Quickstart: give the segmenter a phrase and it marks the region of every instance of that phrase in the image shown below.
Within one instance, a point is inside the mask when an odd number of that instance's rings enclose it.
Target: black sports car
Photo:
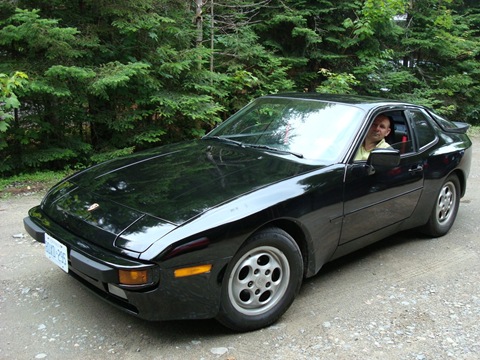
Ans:
[[[292,303],[304,278],[316,275],[325,263],[402,230],[416,227],[434,237],[445,235],[454,223],[461,198],[465,193],[472,155],[471,141],[466,134],[468,124],[446,120],[426,108],[402,102],[354,96],[328,96],[316,94],[280,94],[258,98],[201,139],[162,147],[100,164],[65,179],[50,190],[39,206],[32,208],[23,222],[30,235],[45,245],[46,256],[65,271],[111,303],[134,315],[151,320],[215,318],[226,326],[239,331],[258,329],[276,321]],[[386,148],[372,150],[367,160],[353,160],[378,114],[386,115],[391,123]]]

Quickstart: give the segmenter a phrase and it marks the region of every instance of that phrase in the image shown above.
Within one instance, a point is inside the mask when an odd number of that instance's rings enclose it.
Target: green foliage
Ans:
[[[166,130],[167,136],[173,136],[177,139],[185,139],[192,138],[204,135],[207,128],[209,129],[222,120],[216,115],[224,109],[216,104],[210,96],[206,95],[201,96],[197,95],[180,94],[172,93],[159,93],[152,98],[152,102],[156,104],[155,112],[159,118],[160,122]]]
[[[122,64],[118,62],[112,62],[101,66],[97,72],[97,77],[90,85],[90,93],[104,100],[109,100],[109,92],[118,88],[127,88],[130,80],[135,77],[145,75],[150,65],[138,62],[126,64]]]
[[[354,93],[403,99],[431,106],[443,114],[475,124],[480,123],[480,4],[472,0],[353,0],[281,0],[216,0],[211,18],[210,2],[204,2],[202,18],[195,18],[195,3],[173,0],[84,0],[79,2],[68,0],[19,0],[0,3],[0,172],[2,176],[46,169],[80,168],[96,162],[162,144],[199,137],[257,96],[284,91],[316,91],[334,93]]]
[[[11,77],[6,74],[0,73],[0,149],[2,148],[3,138],[1,133],[6,132],[9,126],[9,124],[13,119],[12,110],[19,108],[21,104],[16,94],[17,89],[21,89],[26,84],[28,77],[25,73],[17,71]]]
[[[354,75],[350,74],[340,73],[342,74],[333,73],[326,69],[321,69],[320,73],[324,75],[327,79],[323,82],[321,86],[317,87],[316,91],[320,93],[341,94],[355,94],[354,87],[359,84]]]
[[[133,147],[129,147],[127,148],[123,148],[118,150],[106,151],[94,155],[93,154],[91,159],[93,163],[97,163],[105,161],[114,159],[119,157],[128,155],[132,154],[135,150],[135,148]]]
[[[24,54],[26,57],[33,53],[39,53],[46,58],[50,60],[61,61],[67,61],[72,58],[79,58],[83,53],[72,45],[78,34],[78,30],[71,28],[59,28],[57,20],[40,18],[39,10],[28,10],[16,9],[15,14],[5,21],[5,26],[0,31],[0,45],[10,45],[14,47],[18,54]]]

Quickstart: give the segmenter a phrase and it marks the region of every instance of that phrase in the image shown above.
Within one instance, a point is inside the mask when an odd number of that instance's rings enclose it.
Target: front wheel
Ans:
[[[290,306],[299,290],[303,276],[303,260],[301,252],[297,244],[289,234],[278,228],[268,228],[257,233],[239,251],[228,265],[223,281],[221,307],[217,319],[224,325],[236,331],[249,331],[261,328],[269,325],[276,321]]]
[[[450,175],[443,184],[438,194],[433,208],[428,221],[424,228],[424,232],[431,236],[436,237],[442,236],[448,233],[454,222],[458,211],[460,198],[460,184],[457,175]]]

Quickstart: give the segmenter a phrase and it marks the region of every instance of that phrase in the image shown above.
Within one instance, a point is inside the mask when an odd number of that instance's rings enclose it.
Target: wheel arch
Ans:
[[[463,171],[459,170],[461,169],[457,169],[450,174],[452,175],[456,175],[459,181],[460,185],[460,198],[461,198],[465,195],[466,191],[467,180],[466,176]]]
[[[292,237],[299,247],[302,254],[303,261],[304,265],[304,278],[308,273],[310,256],[309,255],[309,246],[307,241],[307,237],[304,230],[302,229],[300,225],[292,221],[284,219],[280,219],[282,220],[277,220],[269,224],[269,226],[274,226],[280,228],[286,232]]]
[[[242,244],[238,249],[239,250],[257,233],[267,228],[275,227],[281,229],[291,236],[298,246],[301,252],[304,266],[303,273],[303,277],[309,277],[315,274],[315,265],[313,261],[314,257],[311,256],[311,242],[308,237],[307,232],[302,226],[295,221],[290,219],[276,219],[262,225],[253,232],[250,235]],[[220,285],[222,283],[228,263],[227,263],[219,273],[217,281]]]
[[[313,270],[311,270],[315,267],[311,264],[310,247],[308,238],[306,232],[301,225],[294,221],[289,219],[277,219],[272,221],[265,224],[256,231],[257,232],[270,227],[276,227],[283,230],[290,235],[297,244],[301,252],[303,260],[304,265],[303,276],[308,277]]]

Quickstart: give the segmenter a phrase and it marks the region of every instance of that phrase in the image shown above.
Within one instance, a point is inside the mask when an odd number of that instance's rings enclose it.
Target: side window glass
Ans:
[[[410,111],[411,116],[412,120],[415,130],[418,142],[418,147],[421,148],[427,145],[432,142],[436,139],[436,135],[434,130],[431,125],[427,117],[423,112],[417,111]]]

